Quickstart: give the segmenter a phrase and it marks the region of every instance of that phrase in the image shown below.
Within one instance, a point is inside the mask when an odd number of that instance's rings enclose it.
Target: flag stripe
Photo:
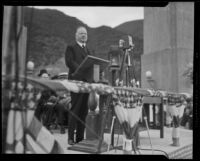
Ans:
[[[51,153],[50,152],[53,147],[55,140],[54,136],[44,127],[43,126],[38,134],[37,139],[36,141],[41,144],[39,145],[44,147],[42,148],[45,148],[47,152],[47,153]]]
[[[30,133],[34,140],[37,140],[38,135],[42,127],[42,125],[36,117],[33,117],[33,118],[28,128],[28,131],[30,131]]]
[[[31,136],[32,135],[27,135],[26,139],[27,137],[27,148],[32,152],[38,154],[47,154],[47,152],[44,148],[43,150],[43,147],[39,146],[41,145],[35,141]]]

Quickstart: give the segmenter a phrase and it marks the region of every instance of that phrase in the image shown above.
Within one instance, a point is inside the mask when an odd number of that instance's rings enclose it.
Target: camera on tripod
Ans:
[[[123,35],[122,39],[119,40],[119,48],[120,48],[124,50],[129,49],[127,50],[131,49],[129,50],[133,49],[134,45],[132,40],[132,36],[128,35],[124,36]]]

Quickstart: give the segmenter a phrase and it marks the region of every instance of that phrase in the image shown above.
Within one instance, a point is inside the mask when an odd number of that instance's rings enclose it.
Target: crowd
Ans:
[[[185,108],[184,111],[183,115],[181,119],[181,124],[180,122],[181,126],[182,126],[188,129],[192,129],[191,130],[193,129],[193,102],[192,98],[188,98],[187,100],[186,98],[186,103],[187,103]]]
[[[176,105],[176,109],[177,107],[179,109],[179,113],[180,125],[185,128],[188,129],[192,130],[193,128],[193,102],[192,98],[186,98],[182,97],[181,102],[177,104]],[[168,111],[168,107],[167,106],[169,105],[167,101],[167,100],[164,99],[164,104],[163,102],[165,114],[165,125],[168,127],[172,127],[173,125],[173,121],[172,117],[169,113]]]

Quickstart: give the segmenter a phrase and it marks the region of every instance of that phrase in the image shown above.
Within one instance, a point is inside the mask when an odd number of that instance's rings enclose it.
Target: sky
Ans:
[[[135,20],[142,19],[144,18],[143,9],[144,11],[143,7],[93,7],[95,6],[90,7],[82,6],[83,7],[71,6],[65,6],[67,7],[62,6],[58,7],[60,6],[52,7],[54,6],[34,6],[35,8],[42,9],[47,8],[52,9],[56,9],[70,16],[76,17],[78,19],[85,23],[90,27],[94,27],[92,28],[98,27],[103,25],[111,27],[115,27],[125,22]]]

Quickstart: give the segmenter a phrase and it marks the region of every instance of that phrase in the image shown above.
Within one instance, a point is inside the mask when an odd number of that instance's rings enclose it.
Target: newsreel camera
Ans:
[[[131,82],[130,78],[131,80],[130,71],[130,67],[132,66],[131,61],[130,52],[134,47],[133,41],[131,36],[129,35],[125,35],[127,36],[123,36],[122,39],[119,40],[119,48],[123,50],[123,55],[120,71],[120,77],[122,77],[122,73],[125,63],[126,65],[126,86],[127,86],[131,85],[129,83]]]
[[[124,50],[129,50],[129,51],[133,49],[134,47],[133,40],[132,42],[132,37],[129,35],[125,36],[123,36],[122,39],[119,40],[119,48],[123,49]]]

